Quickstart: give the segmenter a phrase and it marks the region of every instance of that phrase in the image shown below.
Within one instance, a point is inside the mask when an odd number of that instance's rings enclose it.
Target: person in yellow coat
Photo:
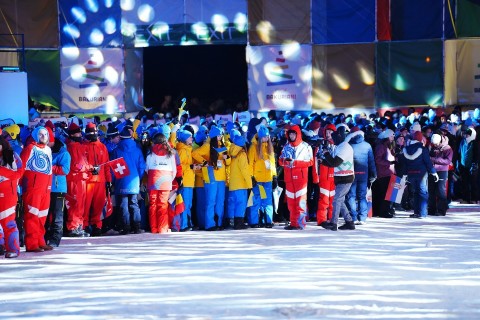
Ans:
[[[205,191],[202,171],[201,167],[204,161],[202,157],[197,157],[197,160],[193,156],[193,151],[192,152],[192,158],[194,164],[199,165],[199,169],[194,170],[195,176],[195,182],[194,186],[195,194],[195,207],[192,213],[192,220],[194,224],[193,229],[205,230]],[[208,141],[208,128],[202,125],[195,134],[194,139],[192,146],[192,150],[196,150]]]
[[[244,137],[236,130],[232,130],[230,136],[232,143],[230,149],[231,162],[230,169],[230,175],[228,199],[228,205],[227,218],[235,220],[233,225],[235,230],[247,228],[244,224],[245,211],[247,206],[248,196],[248,189],[252,189],[252,175],[247,156],[246,141]]]
[[[250,208],[250,212],[247,217],[248,223],[251,227],[259,227],[259,210],[265,213],[265,219],[264,223],[265,227],[269,228],[273,227],[273,209],[272,188],[275,189],[278,185],[274,152],[268,128],[261,125],[253,139],[249,149],[248,156],[249,163],[252,174],[253,188],[253,204]]]
[[[223,142],[223,132],[217,126],[212,126],[209,132],[210,142],[206,142],[200,147],[192,152],[192,157],[199,163],[203,164],[202,172],[205,184],[205,231],[214,231],[223,229],[222,225],[224,212],[226,173],[226,166],[230,165],[231,159]]]
[[[192,226],[191,217],[191,209],[193,198],[193,190],[195,182],[195,175],[194,170],[200,165],[194,165],[192,157],[192,149],[193,137],[190,131],[180,129],[176,133],[177,143],[176,148],[179,155],[183,174],[183,185],[179,192],[182,196],[185,209],[181,215],[180,230],[182,232],[189,230]]]

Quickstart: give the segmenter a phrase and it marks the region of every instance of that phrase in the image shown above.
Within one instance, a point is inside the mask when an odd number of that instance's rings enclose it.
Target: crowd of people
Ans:
[[[215,122],[211,116],[202,117],[200,125],[189,123],[189,114],[180,109],[178,117],[165,119],[146,107],[134,119],[115,119],[84,121],[72,116],[67,123],[42,119],[34,129],[17,123],[4,128],[0,138],[0,249],[7,259],[17,257],[23,244],[27,252],[41,252],[51,250],[60,245],[62,237],[82,237],[149,232],[154,233],[181,232],[196,230],[215,231],[228,229],[271,228],[278,222],[284,222],[287,230],[303,230],[309,220],[328,230],[352,230],[368,221],[369,206],[367,193],[371,193],[373,217],[394,218],[396,209],[413,210],[411,218],[422,219],[430,215],[445,216],[452,200],[468,203],[480,203],[478,165],[480,158],[480,143],[476,133],[480,127],[480,112],[477,108],[465,120],[457,109],[448,115],[433,109],[401,111],[386,111],[383,115],[358,113],[353,115],[317,113],[304,114],[288,112],[280,116],[273,111],[245,122],[221,120]],[[407,182],[401,201],[394,202],[386,196],[392,176],[398,176]],[[345,223],[338,226],[341,215]]]

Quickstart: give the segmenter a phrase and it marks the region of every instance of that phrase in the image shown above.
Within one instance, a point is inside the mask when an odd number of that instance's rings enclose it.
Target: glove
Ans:
[[[108,193],[112,193],[113,186],[111,182],[106,182],[106,189]]]
[[[254,176],[252,176],[252,187],[253,187],[257,186],[257,182]]]
[[[436,172],[432,174],[433,178],[434,178],[434,182],[438,182],[439,181],[439,177],[437,173]]]
[[[175,179],[178,185],[178,189],[179,188],[183,186],[183,179],[182,177],[179,177],[175,178]]]
[[[272,188],[275,189],[278,187],[278,181],[276,176],[273,176],[272,184]]]

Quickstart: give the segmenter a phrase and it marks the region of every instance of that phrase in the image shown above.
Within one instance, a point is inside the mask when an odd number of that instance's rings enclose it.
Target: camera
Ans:
[[[92,170],[92,175],[99,175],[100,167],[98,166],[94,166]]]

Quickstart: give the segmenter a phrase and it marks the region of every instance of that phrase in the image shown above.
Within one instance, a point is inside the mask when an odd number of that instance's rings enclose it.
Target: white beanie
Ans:
[[[433,134],[431,138],[431,143],[436,145],[440,144],[441,140],[441,136],[438,134]]]
[[[421,127],[419,123],[417,122],[416,122],[411,126],[410,131],[412,132],[421,131]]]
[[[378,137],[380,139],[382,139],[394,137],[394,132],[390,129],[386,129],[386,130],[380,133]]]

